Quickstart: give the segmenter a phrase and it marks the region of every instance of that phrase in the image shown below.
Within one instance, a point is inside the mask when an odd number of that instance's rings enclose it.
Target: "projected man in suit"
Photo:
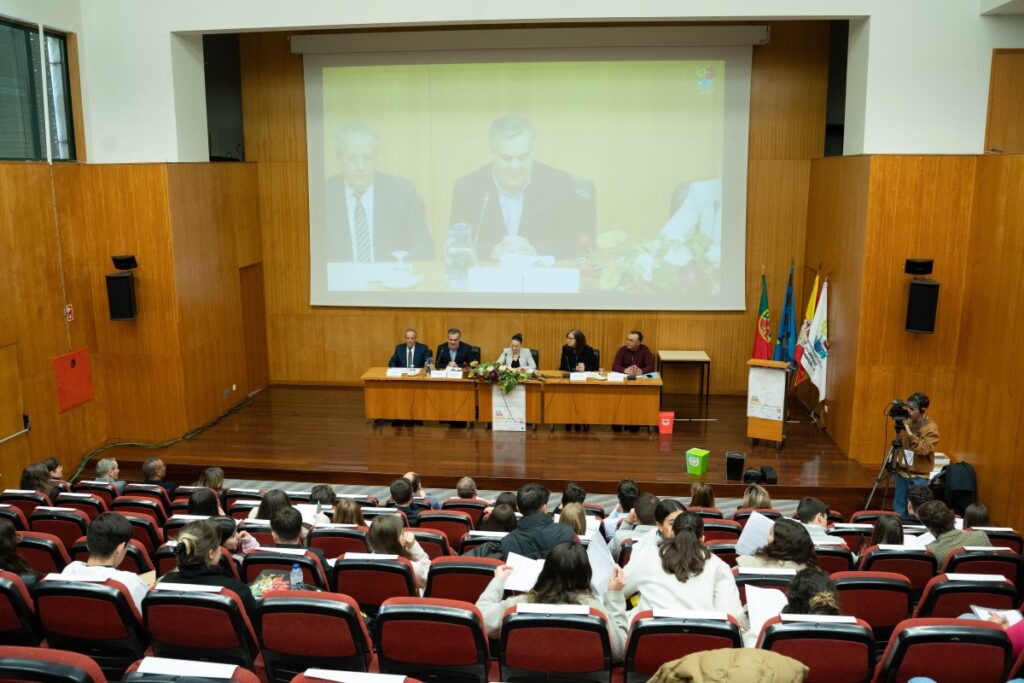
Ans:
[[[502,116],[494,121],[490,128],[491,163],[459,179],[454,188],[450,224],[465,223],[471,224],[479,258],[497,260],[504,253],[551,255],[561,259],[573,258],[582,251],[581,237],[594,235],[594,221],[586,201],[577,194],[574,180],[569,174],[533,159],[533,148],[536,132],[531,121],[517,116]]]
[[[415,329],[410,328],[405,330],[404,337],[405,341],[397,346],[388,364],[388,367],[422,368],[431,356],[431,351],[427,345],[417,342],[417,333]]]
[[[478,360],[472,346],[461,341],[461,331],[457,328],[449,328],[448,333],[448,342],[440,345],[437,349],[436,358],[438,367],[463,367],[475,360]]]
[[[336,138],[337,153],[342,165],[342,172],[326,180],[327,262],[361,262],[394,261],[393,251],[408,252],[407,260],[432,260],[434,253],[434,245],[428,229],[423,201],[417,193],[414,183],[409,179],[375,171],[378,138],[373,129],[354,123],[339,131]]]

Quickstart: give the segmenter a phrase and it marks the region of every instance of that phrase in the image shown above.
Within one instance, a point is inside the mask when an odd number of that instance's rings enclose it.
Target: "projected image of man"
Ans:
[[[450,222],[471,224],[478,255],[482,259],[499,260],[503,254],[555,256],[560,259],[574,258],[582,249],[581,238],[592,236],[594,232],[593,213],[585,200],[576,191],[576,183],[571,175],[534,159],[533,153],[536,131],[529,119],[516,116],[501,116],[490,127],[491,163],[459,179],[455,184]]]
[[[412,180],[376,171],[376,160],[379,141],[376,133],[366,125],[354,124],[341,128],[336,137],[336,149],[342,171],[327,179],[325,199],[327,262],[358,262],[395,261],[394,252],[405,252],[407,260],[432,260],[434,252],[433,241],[428,229],[423,202]]]

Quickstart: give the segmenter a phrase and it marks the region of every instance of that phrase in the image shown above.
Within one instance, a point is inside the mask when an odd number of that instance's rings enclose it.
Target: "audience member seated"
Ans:
[[[260,547],[259,542],[247,532],[243,530],[239,531],[237,521],[229,516],[216,516],[209,519],[218,529],[220,536],[220,545],[231,553],[236,562],[240,563],[248,553]]]
[[[101,581],[112,579],[120,583],[129,591],[136,606],[141,610],[142,601],[149,589],[149,583],[137,574],[116,569],[121,563],[127,553],[128,542],[133,538],[132,525],[125,516],[111,512],[103,512],[90,523],[87,533],[87,546],[89,554],[87,562],[75,561],[66,566],[61,573],[62,578]]]
[[[981,527],[991,527],[995,526],[991,518],[988,508],[983,504],[979,503],[975,503],[968,506],[965,511],[963,521],[963,525],[965,529]]]
[[[424,498],[429,502],[431,509],[440,509],[441,505],[439,501],[432,495],[428,493],[423,489],[420,475],[413,471],[409,471],[402,476],[410,483],[412,490],[412,498]]]
[[[219,495],[223,495],[224,491],[224,472],[222,468],[218,467],[208,467],[201,474],[193,486],[210,488]]]
[[[286,508],[291,507],[291,502],[286,492],[282,489],[271,489],[265,493],[258,506],[252,509],[248,514],[248,519],[261,519],[270,521],[276,513]]]
[[[710,552],[703,544],[703,519],[697,513],[685,512],[674,518],[672,526],[673,537],[657,547],[650,546],[639,553],[635,552],[625,570],[626,583],[624,593],[627,597],[639,591],[638,609],[671,609],[727,612],[742,623],[744,615],[738,589],[730,567],[721,559]]]
[[[513,552],[531,559],[544,559],[553,547],[563,542],[573,542],[574,534],[570,527],[554,523],[548,513],[547,506],[551,492],[539,483],[528,483],[520,488],[517,494],[517,508],[523,516],[519,521],[516,529],[502,539],[501,548],[501,560],[507,560],[509,554]]]
[[[366,538],[366,544],[369,552],[375,554],[395,555],[407,559],[412,563],[415,570],[417,583],[420,588],[425,587],[431,560],[416,540],[412,533],[405,531],[400,517],[388,514],[375,517],[371,522]]]
[[[483,520],[480,531],[509,533],[517,528],[517,520],[514,509],[509,505],[503,503],[494,506],[489,516]],[[494,558],[502,560],[501,540],[491,539],[477,545],[464,553],[465,556]]]
[[[122,480],[118,480],[119,472],[119,467],[115,458],[103,458],[96,463],[96,481],[106,482],[114,485],[119,494],[123,494],[126,482]]]
[[[586,514],[580,503],[569,503],[564,507],[559,515],[559,523],[569,526],[579,538],[583,538],[587,533]]]
[[[361,510],[361,506],[354,500],[350,498],[340,498],[335,505],[332,522],[338,524],[354,524],[358,526],[367,526]]]
[[[811,567],[799,571],[791,582],[787,592],[787,605],[781,611],[785,614],[825,615],[835,616],[840,614],[839,595],[833,583],[827,573],[816,567]]]
[[[64,481],[64,475],[62,465],[58,459],[52,457],[46,459],[41,463],[47,468],[49,479],[56,481]]]
[[[37,575],[25,560],[17,554],[18,535],[13,525],[8,520],[0,520],[0,570],[8,571],[19,575],[27,587],[34,585],[38,579]]]
[[[805,525],[790,519],[777,519],[769,532],[768,543],[749,556],[740,556],[736,558],[737,566],[756,568],[783,568],[800,570],[810,567],[817,567],[818,563],[813,543]]]
[[[466,476],[458,480],[456,488],[457,496],[462,499],[469,500],[484,500],[484,502],[489,502],[479,497],[476,483],[473,478]]]
[[[571,503],[577,503],[581,504],[585,502],[586,496],[586,491],[582,486],[575,482],[570,481],[564,488],[560,503],[554,511],[554,514],[560,514],[563,507]]]
[[[715,496],[711,485],[702,481],[697,481],[692,484],[691,489],[691,499],[688,507],[716,508]]]
[[[686,510],[685,506],[677,500],[666,498],[659,501],[655,507],[654,516],[657,529],[651,533],[646,533],[633,545],[631,559],[638,553],[651,546],[660,546],[665,539],[671,539],[673,535],[672,526],[675,519]]]
[[[162,577],[161,583],[174,583],[219,586],[229,589],[238,595],[250,620],[255,626],[257,622],[257,605],[247,584],[228,574],[219,566],[221,549],[220,542],[220,534],[216,525],[209,520],[193,521],[182,528],[177,538],[178,542],[175,549],[178,563],[178,567]]]
[[[926,546],[936,557],[937,563],[940,568],[948,555],[955,548],[965,546],[992,546],[985,531],[975,530],[964,531],[955,528],[955,516],[953,512],[944,502],[934,500],[924,504],[916,511],[921,522],[936,539]]]
[[[192,515],[201,515],[211,517],[224,515],[225,514],[220,504],[220,498],[212,489],[206,488],[200,488],[192,492],[188,501],[187,514]]]
[[[828,534],[828,508],[819,498],[805,497],[799,502],[797,510],[797,518],[809,533],[811,539],[814,544],[841,544],[842,540]]]
[[[312,504],[318,505],[318,511],[315,520],[314,526],[330,523],[330,517],[323,511],[328,510],[332,510],[337,500],[337,496],[332,487],[325,484],[317,484],[312,487],[310,491],[310,500]]]
[[[636,500],[640,493],[640,488],[633,479],[624,479],[619,482],[617,489],[617,504],[606,519],[606,522],[615,523],[620,519],[626,517],[632,510]]]
[[[501,492],[496,498],[494,502],[495,506],[503,504],[509,505],[513,510],[514,512],[518,512],[518,501],[517,494],[513,492]]]
[[[617,558],[623,543],[628,539],[639,539],[652,532],[657,532],[658,528],[655,513],[660,501],[658,497],[650,493],[641,493],[636,499],[632,509],[621,524],[609,543],[609,549],[613,558]]]
[[[409,527],[419,527],[419,509],[412,505],[413,495],[414,490],[408,479],[404,477],[398,477],[390,484],[390,493],[393,505],[399,510],[405,514]]]
[[[53,502],[56,494],[55,487],[51,479],[47,465],[40,463],[34,463],[25,467],[22,472],[19,488],[22,490],[33,491],[44,494]]]
[[[767,509],[773,508],[771,498],[767,490],[763,487],[757,484],[749,484],[745,490],[738,508]]]
[[[1005,629],[1011,643],[1013,660],[1016,661],[1024,650],[1024,620],[1019,621],[1011,625],[1006,617],[1001,614],[992,613],[988,620],[999,625]],[[1020,681],[1024,679],[1017,678],[1010,682]],[[971,613],[972,618],[974,613]]]
[[[934,500],[934,496],[929,486],[922,486],[921,485],[911,487],[908,492],[908,512],[906,516],[900,518],[904,524],[920,524],[916,511],[922,505],[927,502]]]
[[[277,548],[284,548],[301,549],[312,553],[318,557],[326,571],[327,567],[326,558],[322,549],[305,546],[302,541],[304,531],[301,514],[295,507],[288,507],[276,513],[271,520],[272,535]]]
[[[890,515],[882,515],[875,521],[873,533],[870,542],[866,547],[885,544],[894,545],[902,545],[904,541],[903,527],[900,519]]]
[[[173,499],[176,487],[175,483],[166,479],[166,466],[160,457],[154,456],[148,458],[143,462],[142,469],[145,484],[150,484],[157,485],[165,489],[170,497]]]
[[[606,615],[609,637],[613,658],[617,662],[622,662],[627,629],[623,591],[625,580],[621,568],[616,569],[601,600],[597,599],[591,589],[592,572],[586,551],[581,545],[570,542],[563,542],[555,545],[548,554],[536,583],[531,591],[502,600],[505,579],[512,570],[506,565],[495,568],[495,577],[481,595],[476,604],[483,616],[487,630],[491,638],[499,638],[504,614],[508,608],[519,603],[560,604],[581,605],[598,609]]]

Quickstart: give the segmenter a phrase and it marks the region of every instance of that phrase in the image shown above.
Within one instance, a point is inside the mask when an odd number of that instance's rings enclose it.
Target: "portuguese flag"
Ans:
[[[756,327],[752,358],[768,360],[772,359],[771,329],[767,290],[766,277],[762,273],[762,290]]]

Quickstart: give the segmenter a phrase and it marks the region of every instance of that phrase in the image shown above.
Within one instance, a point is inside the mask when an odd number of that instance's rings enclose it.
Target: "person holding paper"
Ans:
[[[612,371],[634,376],[648,374],[654,372],[655,366],[654,357],[649,347],[643,344],[643,333],[637,330],[632,330],[627,335],[625,345],[617,350],[612,366]]]
[[[759,549],[752,555],[741,555],[736,558],[737,566],[757,568],[781,568],[801,570],[810,567],[818,567],[818,562],[813,542],[805,526],[794,520],[784,518],[776,520],[769,532],[767,544]]]
[[[388,367],[415,368],[423,368],[427,361],[432,358],[432,353],[428,346],[417,341],[417,330],[408,327],[404,332],[404,342],[396,346],[393,354],[388,363]]]
[[[133,538],[132,526],[128,519],[120,514],[112,512],[103,512],[89,524],[87,535],[87,546],[90,553],[86,562],[74,561],[67,565],[61,573],[61,577],[70,580],[80,579],[101,581],[112,579],[125,586],[137,608],[142,612],[142,602],[153,580],[150,576],[148,582],[135,573],[115,569],[120,565],[127,553],[128,542]]]
[[[745,624],[745,616],[735,579],[729,566],[703,545],[704,529],[703,519],[697,513],[685,512],[675,517],[672,527],[673,535],[658,548],[650,547],[634,555],[625,569],[625,595],[640,594],[637,610],[660,609],[710,611],[725,612]]]
[[[896,477],[893,509],[902,516],[907,516],[907,494],[910,487],[928,484],[928,478],[934,466],[934,455],[939,442],[939,429],[926,413],[931,401],[925,394],[917,392],[908,397],[906,404],[910,417],[906,422],[897,421],[896,427],[902,453],[897,459]]]
[[[447,342],[438,346],[436,354],[436,364],[438,368],[459,368],[467,366],[474,360],[479,361],[472,346],[461,341],[461,331],[457,328],[449,328],[447,332],[448,338]]]
[[[533,559],[544,559],[553,547],[560,543],[573,541],[575,535],[571,527],[554,523],[548,513],[547,507],[551,492],[539,483],[529,483],[520,488],[517,494],[517,507],[523,517],[519,520],[517,528],[502,539],[501,547],[502,559],[507,560],[509,554],[514,553]]]
[[[926,546],[936,557],[937,565],[941,568],[949,553],[957,547],[976,546],[991,546],[991,542],[984,531],[976,530],[959,530],[955,528],[955,516],[952,510],[942,501],[933,500],[924,504],[916,511],[921,522],[936,539]]]
[[[517,333],[511,336],[510,346],[505,348],[502,352],[497,361],[498,365],[507,366],[513,368],[519,368],[527,370],[537,370],[537,366],[534,360],[532,353],[529,349],[522,346],[523,338],[521,333]]]
[[[396,555],[410,561],[414,568],[417,584],[421,588],[425,587],[430,565],[430,558],[416,540],[412,533],[404,531],[404,527],[400,517],[393,515],[380,515],[373,519],[366,537],[366,543],[368,551],[375,554]]]
[[[552,548],[545,561],[535,584],[529,592],[502,600],[505,581],[513,570],[507,564],[495,568],[495,576],[475,604],[481,613],[489,636],[496,639],[500,636],[501,627],[505,612],[512,606],[522,603],[531,603],[565,605],[579,605],[598,610],[605,614],[613,661],[622,662],[627,632],[626,605],[624,596],[625,578],[621,568],[616,568],[601,599],[596,598],[591,587],[592,571],[586,550],[579,543],[563,542]]]

